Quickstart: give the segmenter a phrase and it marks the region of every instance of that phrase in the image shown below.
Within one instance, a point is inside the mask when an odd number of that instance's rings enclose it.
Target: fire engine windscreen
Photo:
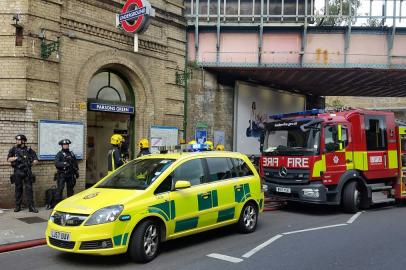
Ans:
[[[265,124],[265,132],[263,148],[265,153],[268,155],[313,155],[319,152],[321,124],[319,120],[305,119],[301,119],[299,120],[284,120],[272,122]]]

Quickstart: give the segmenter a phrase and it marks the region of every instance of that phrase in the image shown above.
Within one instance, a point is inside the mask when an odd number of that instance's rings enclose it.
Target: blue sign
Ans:
[[[103,104],[99,103],[90,103],[89,105],[89,109],[94,111],[98,111],[113,112],[119,113],[134,114],[134,107],[131,106],[119,105]]]
[[[143,8],[136,9],[119,15],[119,21],[121,22],[138,18],[139,16],[147,14],[147,8],[145,7],[141,7]]]
[[[195,134],[195,139],[198,144],[202,144],[206,142],[207,138],[207,130],[205,129],[196,129]]]

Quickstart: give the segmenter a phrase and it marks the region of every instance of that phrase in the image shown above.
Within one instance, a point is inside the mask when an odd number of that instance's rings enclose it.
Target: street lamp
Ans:
[[[60,41],[60,37],[57,37],[57,41],[51,41],[50,43],[46,43],[45,39],[45,31],[46,30],[42,29],[39,35],[39,37],[41,40],[41,58],[45,60],[46,59],[47,59],[51,56],[52,52],[56,52],[56,58],[59,59],[59,53]]]

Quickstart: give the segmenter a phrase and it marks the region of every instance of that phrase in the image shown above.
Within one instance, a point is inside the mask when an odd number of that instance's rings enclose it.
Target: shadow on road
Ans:
[[[194,235],[173,240],[165,242],[161,244],[160,253],[156,259],[157,260],[160,256],[174,252],[178,252],[187,248],[229,236],[238,235],[238,234],[232,225],[225,227]],[[72,266],[81,267],[107,268],[116,267],[122,267],[131,264],[138,265],[131,261],[129,257],[125,254],[109,256],[98,256],[67,253],[58,253],[58,260],[62,260],[63,262]]]
[[[343,213],[342,209],[338,206],[323,205],[309,204],[304,204],[292,202],[288,202],[279,209],[286,212],[288,212],[297,214],[301,214],[317,216],[327,216],[331,215],[342,214]]]

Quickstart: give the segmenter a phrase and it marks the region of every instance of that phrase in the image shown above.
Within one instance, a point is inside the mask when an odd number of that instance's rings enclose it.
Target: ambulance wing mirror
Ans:
[[[191,185],[190,181],[179,180],[181,181],[176,181],[175,186],[175,190],[185,189],[191,187]]]

